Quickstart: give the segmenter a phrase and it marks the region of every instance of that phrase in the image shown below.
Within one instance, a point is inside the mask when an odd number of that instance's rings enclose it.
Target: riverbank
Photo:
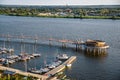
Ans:
[[[32,6],[34,7],[27,6],[21,7],[23,6],[11,6],[7,7],[5,6],[1,6],[0,9],[0,14],[2,15],[17,16],[23,16],[38,17],[56,18],[70,18],[85,19],[120,19],[120,10],[119,6],[113,7],[112,5],[111,7],[109,6],[101,8],[101,7],[88,8],[84,7],[81,8],[80,6],[75,6],[77,7],[71,6],[60,6],[62,7],[58,6],[59,7],[53,6],[41,6],[43,7],[37,6],[38,7]]]

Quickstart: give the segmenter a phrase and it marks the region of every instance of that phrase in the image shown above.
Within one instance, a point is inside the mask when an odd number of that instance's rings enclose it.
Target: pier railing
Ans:
[[[49,45],[54,45],[52,43],[56,42],[61,44],[61,46],[66,48],[67,47],[65,46],[70,47],[66,45],[69,44],[74,46],[75,45],[80,45],[84,44],[83,41],[77,40],[61,39],[60,39],[49,37],[42,37],[35,35],[36,36],[31,36],[20,34],[22,35],[16,35],[4,34],[0,34],[0,38],[2,38],[0,40],[3,40],[8,42],[11,41],[15,41],[16,40],[18,42],[24,42],[24,43],[30,40],[34,41],[34,43],[38,44],[39,41],[43,41],[41,42],[47,41]]]

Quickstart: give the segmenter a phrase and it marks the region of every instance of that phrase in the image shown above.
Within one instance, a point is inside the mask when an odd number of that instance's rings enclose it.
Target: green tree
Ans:
[[[106,16],[109,12],[109,10],[107,9],[101,9],[100,15],[101,13],[102,16]]]

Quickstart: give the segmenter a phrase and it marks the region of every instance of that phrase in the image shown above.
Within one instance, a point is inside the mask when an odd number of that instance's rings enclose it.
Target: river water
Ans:
[[[68,78],[69,78],[72,80],[120,80],[120,20],[99,19],[76,19],[56,18],[50,18],[30,17],[22,17],[10,16],[6,16],[0,15],[0,34],[19,34],[23,33],[25,35],[29,35],[33,36],[37,34],[38,36],[47,37],[52,37],[60,39],[68,39],[75,40],[80,39],[85,40],[90,39],[94,39],[106,41],[107,44],[109,44],[110,48],[109,48],[106,56],[99,57],[95,57],[85,56],[83,52],[76,52],[70,49],[64,49],[57,47],[52,47],[44,45],[40,45],[37,47],[37,51],[41,53],[42,56],[40,58],[32,59],[27,62],[28,66],[28,68],[30,67],[34,67],[36,66],[38,68],[43,67],[43,66],[45,62],[48,63],[53,61],[56,55],[58,55],[58,53],[66,53],[71,56],[77,56],[77,58],[75,62],[73,63],[71,68],[64,71]],[[22,62],[18,62],[11,65],[9,66],[19,69],[24,70],[24,63]],[[12,43],[11,47],[12,46],[15,50],[15,53],[13,54],[19,54],[20,52],[20,44],[18,43]],[[28,44],[27,44],[25,48],[26,52],[31,53],[32,53],[32,45]],[[3,42],[1,42],[0,46],[3,46]]]

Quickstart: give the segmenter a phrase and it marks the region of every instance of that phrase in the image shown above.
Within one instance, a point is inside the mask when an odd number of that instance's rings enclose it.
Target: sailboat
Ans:
[[[1,53],[7,53],[7,48],[5,48],[5,39],[4,42],[3,46],[0,50],[1,50]]]
[[[22,41],[21,42],[21,51],[19,55],[20,58],[18,59],[21,61],[26,61],[28,58],[26,52],[25,54],[25,49],[23,52],[23,48]],[[25,45],[24,46],[25,48]]]
[[[10,36],[8,32],[7,39],[7,44],[8,48],[7,49],[7,53],[13,53],[14,51],[14,49],[12,48],[10,48],[10,44],[11,46],[10,41]]]
[[[32,73],[38,74],[42,74],[44,72],[40,69],[36,69],[36,60],[34,59],[35,60],[34,64],[35,62],[35,67],[34,68],[30,68],[28,71]],[[35,53],[36,51],[36,44],[34,44],[33,47],[33,53],[29,56],[32,58],[36,57],[40,57],[42,55],[40,54]]]
[[[34,63],[35,67],[33,68],[29,68],[28,71],[32,73],[38,74],[42,74],[42,70],[40,69],[36,69],[36,60],[34,58],[34,61],[35,65]]]
[[[28,71],[32,73],[38,74],[42,74],[42,70],[40,69],[36,69],[36,59],[35,61],[34,64],[35,62],[35,67],[33,68],[29,68]]]
[[[42,54],[38,54],[36,50],[37,48],[37,40],[36,40],[34,45],[33,46],[33,51],[32,56],[36,57],[40,57],[41,55]]]

